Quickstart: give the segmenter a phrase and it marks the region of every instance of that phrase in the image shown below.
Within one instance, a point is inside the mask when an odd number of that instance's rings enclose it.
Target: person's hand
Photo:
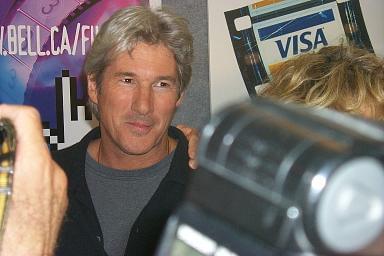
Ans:
[[[186,125],[180,124],[176,126],[176,127],[182,131],[186,137],[188,141],[188,146],[189,164],[190,168],[195,169],[197,169],[198,164],[197,157],[197,153],[199,141],[199,133],[197,129],[188,126]]]
[[[42,130],[40,117],[37,111],[31,107],[11,105],[0,105],[0,118],[6,117],[11,120],[15,127],[17,144],[16,149],[16,155],[14,169],[13,188],[2,237],[0,251],[0,255],[53,255],[54,250],[57,237],[68,202],[67,195],[67,180],[63,171],[52,159],[46,143],[42,135]]]

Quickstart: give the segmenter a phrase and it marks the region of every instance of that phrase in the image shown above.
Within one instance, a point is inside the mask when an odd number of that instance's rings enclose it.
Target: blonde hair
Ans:
[[[369,110],[372,118],[379,119],[384,119],[383,113],[384,95],[384,60],[368,50],[346,45],[341,45],[337,46],[330,46],[324,47],[317,52],[305,53],[284,62],[281,67],[272,76],[270,83],[259,93],[260,95],[281,100],[285,102],[291,102],[303,104],[313,107],[328,107],[340,111],[358,114],[362,114],[362,110]]]

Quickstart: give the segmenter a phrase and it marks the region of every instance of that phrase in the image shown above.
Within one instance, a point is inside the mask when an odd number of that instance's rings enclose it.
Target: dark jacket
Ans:
[[[57,245],[56,256],[88,256],[107,255],[103,248],[103,238],[101,228],[92,202],[90,193],[85,180],[85,160],[87,148],[90,141],[100,137],[100,130],[96,128],[91,131],[78,143],[68,148],[54,152],[53,157],[66,172],[68,179],[68,188],[69,204]],[[155,193],[133,224],[129,239],[126,248],[125,255],[133,256],[134,255],[140,256],[153,255],[160,237],[165,226],[167,219],[181,201],[183,197],[188,177],[191,172],[188,166],[188,151],[186,138],[177,128],[171,127],[168,132],[170,136],[178,140],[178,142],[169,172],[165,176]]]

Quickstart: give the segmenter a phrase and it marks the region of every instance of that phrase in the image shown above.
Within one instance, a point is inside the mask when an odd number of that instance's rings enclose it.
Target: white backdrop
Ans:
[[[229,104],[249,97],[235,57],[224,14],[225,11],[236,9],[260,1],[250,0],[208,0],[209,45],[210,90],[211,98],[211,111],[213,114],[225,106]],[[384,17],[383,13],[384,7],[384,0],[360,0],[360,3],[364,19],[373,48],[377,54],[384,57]]]

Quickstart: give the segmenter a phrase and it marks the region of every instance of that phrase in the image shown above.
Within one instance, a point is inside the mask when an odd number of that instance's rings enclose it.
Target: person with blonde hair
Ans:
[[[316,108],[320,108],[324,107],[334,109],[338,111],[361,115],[374,119],[384,119],[384,60],[368,50],[349,45],[339,45],[337,46],[328,46],[324,47],[317,52],[305,53],[284,62],[279,70],[272,74],[272,78],[269,84],[259,92],[259,95],[284,101],[302,104]]]
[[[260,96],[269,98],[289,103],[294,103],[316,108],[330,108],[341,112],[345,112],[375,120],[384,120],[384,59],[369,50],[350,45],[339,45],[337,46],[327,46],[322,48],[317,52],[313,52],[305,53],[284,62],[281,66],[272,76],[270,83],[265,86],[259,93]],[[378,239],[365,249],[357,254],[359,255],[383,255],[384,249],[384,230],[383,233]]]

